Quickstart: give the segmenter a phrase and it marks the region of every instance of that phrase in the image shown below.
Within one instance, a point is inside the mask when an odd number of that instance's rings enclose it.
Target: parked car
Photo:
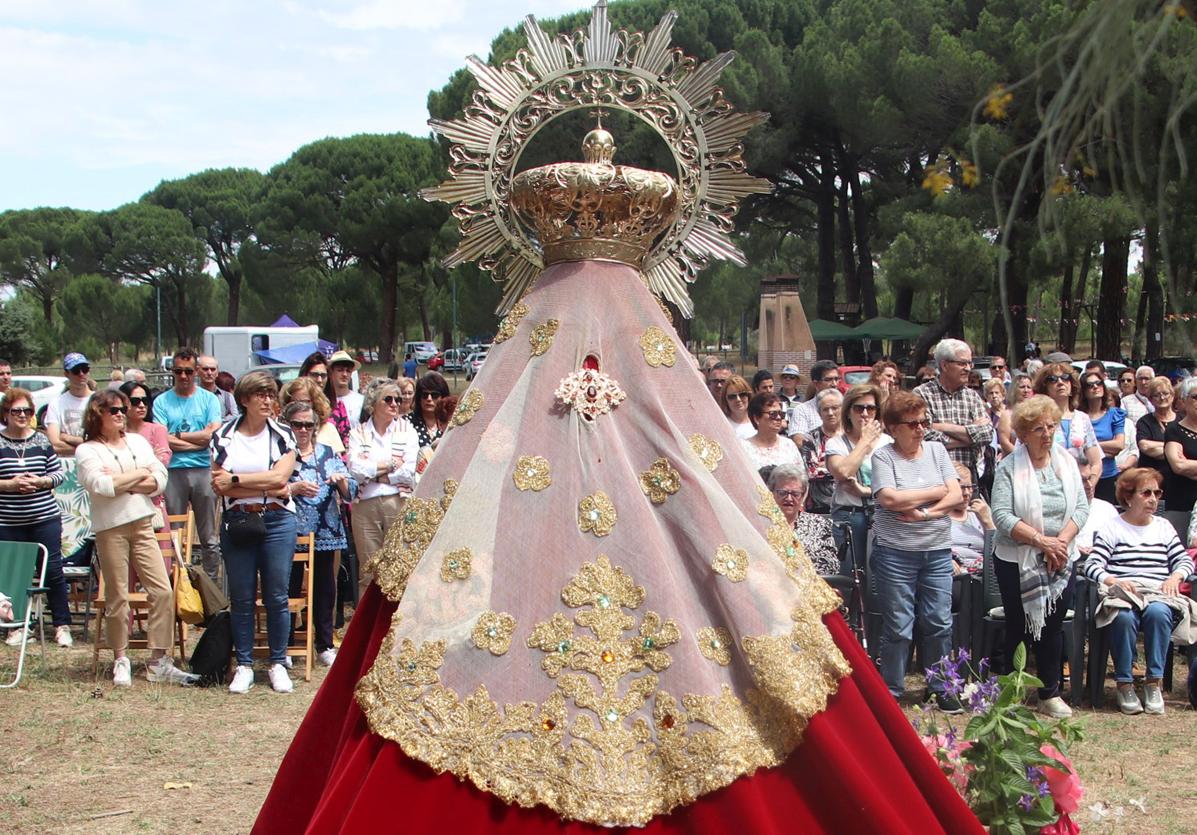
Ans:
[[[439,355],[442,363],[442,372],[447,373],[457,373],[466,371],[466,361],[472,351],[468,351],[464,348],[460,349],[452,348],[446,350]]]
[[[439,353],[429,359],[427,363],[428,370],[443,370],[444,362],[444,358],[443,353]]]
[[[487,358],[487,354],[483,352],[475,352],[468,357],[466,361],[466,377],[467,381],[473,380],[481,368]]]
[[[1175,383],[1185,376],[1186,371],[1189,377],[1197,373],[1197,360],[1189,357],[1161,357],[1148,363],[1155,371],[1157,375],[1166,376]]]
[[[418,363],[425,364],[434,356],[438,353],[438,348],[434,343],[426,341],[414,341],[410,342],[406,342],[403,349],[404,356],[410,353]]]
[[[872,371],[872,366],[844,366],[840,368],[840,378],[839,388],[841,392],[846,392],[851,386],[861,384],[867,383]]]
[[[32,394],[34,410],[38,413],[67,389],[69,382],[66,377],[56,376],[30,375],[15,375],[12,380],[12,386],[22,388],[28,391]]]

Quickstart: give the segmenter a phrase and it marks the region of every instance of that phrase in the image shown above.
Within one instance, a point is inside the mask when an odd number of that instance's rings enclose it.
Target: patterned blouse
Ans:
[[[432,446],[433,442],[437,440],[443,435],[442,431],[434,429],[430,429],[426,424],[422,414],[418,408],[408,416],[409,421],[415,429],[417,434],[420,448],[423,449]]]
[[[802,542],[817,573],[821,575],[836,575],[840,573],[840,563],[833,535],[832,521],[830,516],[805,512],[799,514],[795,520],[793,527],[798,539]]]
[[[340,457],[326,445],[317,443],[312,454],[305,458],[298,456],[291,481],[312,481],[320,487],[316,497],[294,497],[297,517],[297,531],[300,535],[315,532],[316,551],[329,551],[347,548],[347,538],[342,516],[335,498],[338,491],[326,482],[330,476],[341,472],[348,476],[349,500],[353,500],[358,488],[357,483],[349,473]]]

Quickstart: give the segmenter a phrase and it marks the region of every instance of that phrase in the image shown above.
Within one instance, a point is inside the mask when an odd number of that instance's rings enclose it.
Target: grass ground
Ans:
[[[132,689],[113,689],[106,664],[98,681],[91,674],[91,648],[80,641],[73,650],[48,647],[44,671],[34,646],[21,687],[0,693],[0,768],[6,776],[0,784],[0,830],[9,833],[150,833],[198,835],[247,832],[270,786],[275,771],[326,671],[316,667],[311,683],[296,675],[296,691],[284,697],[273,693],[260,673],[256,686],[245,696],[231,697],[223,688],[199,690],[150,684],[144,680],[144,667],[136,670]],[[1192,743],[1197,717],[1183,698],[1183,668],[1177,667],[1177,691],[1168,698],[1165,717],[1125,717],[1109,710],[1079,712],[1087,737],[1070,752],[1087,789],[1078,820],[1086,833],[1189,833],[1197,829],[1191,812],[1197,793],[1190,777],[1197,769],[1197,750]],[[0,666],[6,665],[14,651],[0,645]],[[1099,821],[1089,807],[1098,803],[1107,815]],[[909,689],[921,691],[922,681],[912,677]]]

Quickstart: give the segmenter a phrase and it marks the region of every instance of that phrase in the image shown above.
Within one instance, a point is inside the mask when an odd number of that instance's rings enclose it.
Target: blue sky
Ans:
[[[156,0],[0,0],[0,207],[0,211],[46,205],[102,210],[135,200],[161,182],[213,167],[246,166],[266,170],[310,140],[366,132],[427,133],[427,91],[441,87],[470,53],[486,58],[492,38],[504,28],[516,27],[528,12],[544,19],[591,6],[589,0],[248,0]]]

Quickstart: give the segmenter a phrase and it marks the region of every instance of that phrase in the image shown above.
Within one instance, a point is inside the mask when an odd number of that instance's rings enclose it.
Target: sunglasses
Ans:
[[[90,372],[90,366],[83,365],[85,366],[77,366],[67,372],[70,374],[74,374],[85,375]]]
[[[430,399],[437,400],[442,398],[444,396],[442,394],[434,392],[425,392],[419,395],[421,399]]]
[[[1145,498],[1153,497],[1158,499],[1163,497],[1164,493],[1163,489],[1145,489],[1138,491],[1138,495]]]
[[[729,393],[726,395],[728,399],[742,399],[746,400],[750,398],[750,395],[747,393]]]
[[[29,416],[34,413],[34,409],[31,407],[13,407],[8,410],[10,414],[21,416]]]
[[[310,431],[315,428],[315,423],[311,421],[291,421],[289,425],[290,425],[292,429],[297,430],[304,429],[302,430]]]
[[[804,495],[804,491],[790,490],[775,490],[773,494],[779,498],[801,499]]]
[[[172,368],[172,374],[176,376],[192,376],[196,374],[196,368]]]
[[[992,365],[990,370],[1000,372],[1006,370],[1006,366],[1002,365]]]
[[[852,404],[851,409],[853,412],[862,413],[871,411],[872,412],[876,412],[878,407],[874,404]]]
[[[1097,388],[1099,389],[1104,387],[1104,384],[1099,380],[1095,381],[1090,381],[1085,384],[1085,388]]]
[[[107,410],[108,414],[114,417],[119,415],[124,416],[128,413],[128,408],[122,405],[123,406],[109,406]]]
[[[765,417],[771,420],[781,420],[785,418],[785,414],[780,411],[773,411],[765,413]]]
[[[1071,377],[1064,375],[1049,375],[1044,379],[1049,383],[1057,383],[1071,380]]]
[[[899,421],[898,425],[908,426],[913,429],[920,428],[925,430],[930,428],[932,422],[927,417],[919,420],[903,421]]]
[[[135,407],[142,406],[146,406],[149,401],[149,397],[129,397],[130,404]]]
[[[387,405],[393,406],[399,404],[401,400],[401,397],[391,395],[387,395],[382,398],[383,402]]]
[[[328,376],[328,372],[309,372],[308,376],[313,379],[320,380],[327,380]]]

